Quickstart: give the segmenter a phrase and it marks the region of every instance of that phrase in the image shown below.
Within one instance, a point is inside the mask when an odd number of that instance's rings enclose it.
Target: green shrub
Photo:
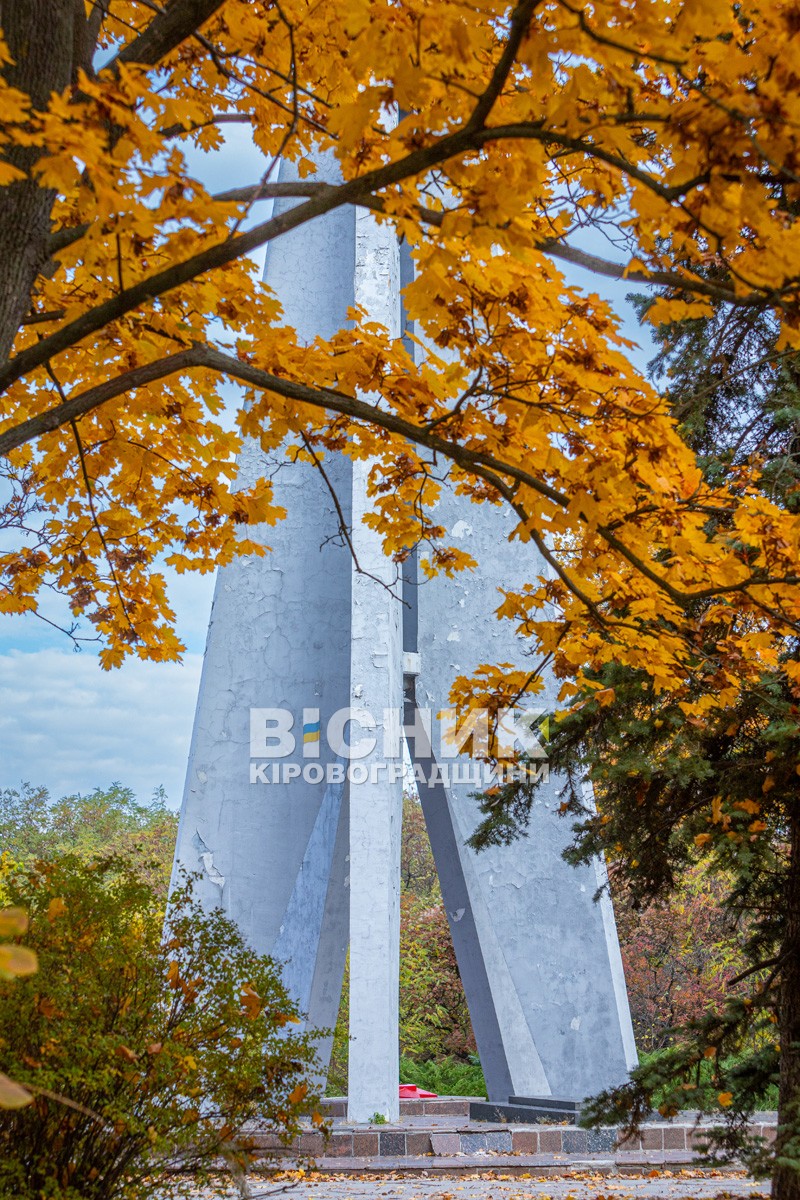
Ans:
[[[482,1097],[486,1095],[486,1087],[482,1070],[476,1057],[472,1056],[469,1062],[454,1059],[416,1061],[404,1057],[400,1059],[400,1079],[402,1083],[415,1084],[419,1087],[441,1095]]]
[[[718,1065],[707,1059],[698,1064],[694,1074],[694,1088],[681,1083],[676,1084],[672,1074],[675,1052],[668,1048],[640,1055],[640,1069],[644,1069],[657,1083],[653,1093],[653,1107],[698,1109],[710,1113],[725,1111],[719,1100],[719,1086],[715,1076],[722,1069],[726,1078],[746,1080],[749,1067],[749,1055],[728,1056]],[[778,1086],[774,1083],[764,1088],[760,1087],[752,1099],[754,1108],[760,1110],[776,1110],[778,1106]]]
[[[315,1066],[311,1035],[297,1031],[297,1016],[271,960],[254,954],[222,912],[203,913],[191,897],[191,880],[174,896],[165,928],[157,894],[134,866],[115,856],[90,862],[67,854],[4,879],[6,899],[30,913],[26,944],[38,954],[38,974],[0,986],[0,1068],[34,1092],[34,1104],[14,1112],[0,1112],[0,1196],[22,1200],[133,1200],[163,1191],[168,1176],[170,1197],[189,1187],[188,1177],[175,1176],[176,1171],[193,1172],[192,1184],[208,1182],[221,1156],[237,1171],[246,1170],[251,1153],[244,1127],[251,1120],[289,1140],[306,1112],[322,1123],[305,1079]]]

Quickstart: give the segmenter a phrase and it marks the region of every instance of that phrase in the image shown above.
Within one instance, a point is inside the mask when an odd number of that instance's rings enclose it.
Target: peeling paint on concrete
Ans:
[[[198,858],[211,882],[222,890],[225,884],[225,878],[214,865],[213,857],[213,853],[205,843],[201,837],[198,830],[196,831],[193,843],[198,852]]]

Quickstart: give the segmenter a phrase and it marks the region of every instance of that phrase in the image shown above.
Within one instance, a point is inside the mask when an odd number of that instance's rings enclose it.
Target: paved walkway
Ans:
[[[570,1178],[509,1178],[501,1173],[476,1171],[471,1177],[447,1178],[441,1176],[388,1179],[384,1176],[360,1178],[314,1177],[299,1182],[251,1179],[249,1200],[267,1200],[271,1197],[285,1197],[289,1200],[713,1200],[724,1197],[755,1197],[765,1200],[769,1193],[766,1181],[757,1182],[739,1173],[685,1171],[661,1174],[656,1178],[646,1175],[635,1177],[613,1178],[577,1174]]]

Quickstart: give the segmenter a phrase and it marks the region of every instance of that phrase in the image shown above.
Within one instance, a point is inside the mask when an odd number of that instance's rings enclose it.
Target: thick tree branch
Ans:
[[[39,414],[0,434],[0,456],[6,456],[16,448],[72,422],[116,397],[199,364],[196,347],[189,349],[144,365],[68,399],[56,407]]]
[[[153,66],[190,36],[222,7],[224,0],[170,0],[165,8],[159,12],[141,33],[123,48],[106,66],[112,68],[119,63],[135,63]]]
[[[757,292],[746,295],[737,294],[733,289],[675,271],[649,270],[629,270],[626,264],[606,259],[573,246],[562,240],[548,239],[536,244],[535,248],[543,253],[604,277],[655,287],[666,287],[685,293],[708,296],[736,307],[763,307],[765,300],[764,293]],[[311,180],[306,182],[261,183],[234,188],[213,194],[210,199],[216,203],[253,203],[275,199],[310,199],[323,195],[332,185]],[[52,257],[87,234],[90,226],[82,225],[57,230],[51,237],[49,251]],[[441,228],[448,212],[419,205],[417,210],[420,220],[426,224]],[[381,197],[370,194],[351,201],[358,207],[365,207],[375,212],[384,213],[386,207]]]
[[[198,343],[186,350],[117,377],[19,425],[0,435],[0,455],[8,455],[12,450],[95,409],[112,398],[169,375],[196,367],[208,368],[255,387],[316,408],[322,408],[387,430],[450,460],[464,470],[485,480],[506,500],[522,521],[530,522],[530,515],[521,504],[515,488],[507,480],[515,480],[563,509],[569,508],[570,497],[523,469],[487,453],[446,439],[401,417],[334,389],[317,388],[272,374],[207,345]],[[748,594],[751,589],[774,585],[798,585],[800,576],[765,578],[753,576],[736,584],[684,592],[630,549],[606,526],[597,526],[596,533],[611,548],[680,607],[727,594]],[[583,604],[588,599],[573,587],[572,581],[562,575],[564,582]],[[783,619],[780,613],[769,609],[773,616]],[[586,515],[579,514],[582,520],[588,523]]]
[[[226,265],[279,236],[343,205],[359,202],[373,192],[429,170],[443,161],[468,149],[471,135],[459,130],[399,160],[338,186],[325,186],[315,197],[236,236],[214,245],[139,282],[85,313],[38,343],[27,348],[11,359],[0,371],[0,391],[92,333],[163,294],[209,271]]]

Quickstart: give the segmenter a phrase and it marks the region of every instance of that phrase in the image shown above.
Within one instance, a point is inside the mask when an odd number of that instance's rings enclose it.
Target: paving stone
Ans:
[[[562,1150],[566,1153],[584,1153],[588,1151],[588,1134],[586,1130],[571,1128],[566,1127],[562,1131]]]
[[[510,1153],[512,1150],[512,1134],[508,1131],[486,1132],[486,1148],[493,1153]]]
[[[473,1154],[478,1151],[487,1149],[487,1135],[484,1133],[463,1133],[460,1135],[461,1149],[465,1154]]]
[[[381,1132],[379,1136],[379,1151],[381,1156],[386,1156],[397,1155],[404,1156],[406,1153],[406,1134],[403,1132]]]
[[[529,1154],[536,1153],[539,1148],[539,1135],[537,1131],[533,1130],[512,1130],[512,1147],[514,1153]]]
[[[283,1144],[277,1134],[268,1132],[254,1132],[251,1136],[254,1146],[260,1150],[276,1150],[282,1148]]]
[[[539,1129],[539,1147],[541,1152],[550,1153],[560,1153],[562,1150],[562,1133],[560,1129]]]
[[[428,1155],[431,1151],[431,1135],[427,1132],[408,1132],[406,1135],[406,1155]]]
[[[642,1146],[645,1151],[658,1150],[663,1149],[663,1128],[658,1126],[643,1127],[641,1136]]]
[[[308,1132],[301,1134],[299,1140],[299,1150],[301,1154],[320,1155],[324,1152],[324,1140],[323,1135],[319,1132]]]
[[[613,1152],[616,1146],[617,1130],[613,1128],[606,1129],[593,1129],[586,1131],[587,1139],[587,1148],[589,1152]]]
[[[400,1112],[401,1120],[403,1120],[408,1116],[416,1116],[423,1115],[425,1111],[425,1105],[423,1100],[400,1100]]]
[[[459,1133],[431,1133],[430,1137],[431,1147],[434,1155],[441,1156],[450,1156],[458,1154],[461,1148]]]
[[[357,1157],[372,1157],[379,1155],[379,1136],[377,1132],[353,1133],[353,1155]]]
[[[683,1126],[665,1126],[663,1132],[663,1145],[665,1150],[686,1149],[686,1128]]]
[[[462,1099],[432,1100],[423,1102],[424,1108],[426,1114],[438,1115],[469,1116],[469,1098]]]
[[[325,1156],[352,1156],[353,1150],[353,1135],[349,1133],[342,1133],[334,1132],[328,1142],[325,1151]]]

